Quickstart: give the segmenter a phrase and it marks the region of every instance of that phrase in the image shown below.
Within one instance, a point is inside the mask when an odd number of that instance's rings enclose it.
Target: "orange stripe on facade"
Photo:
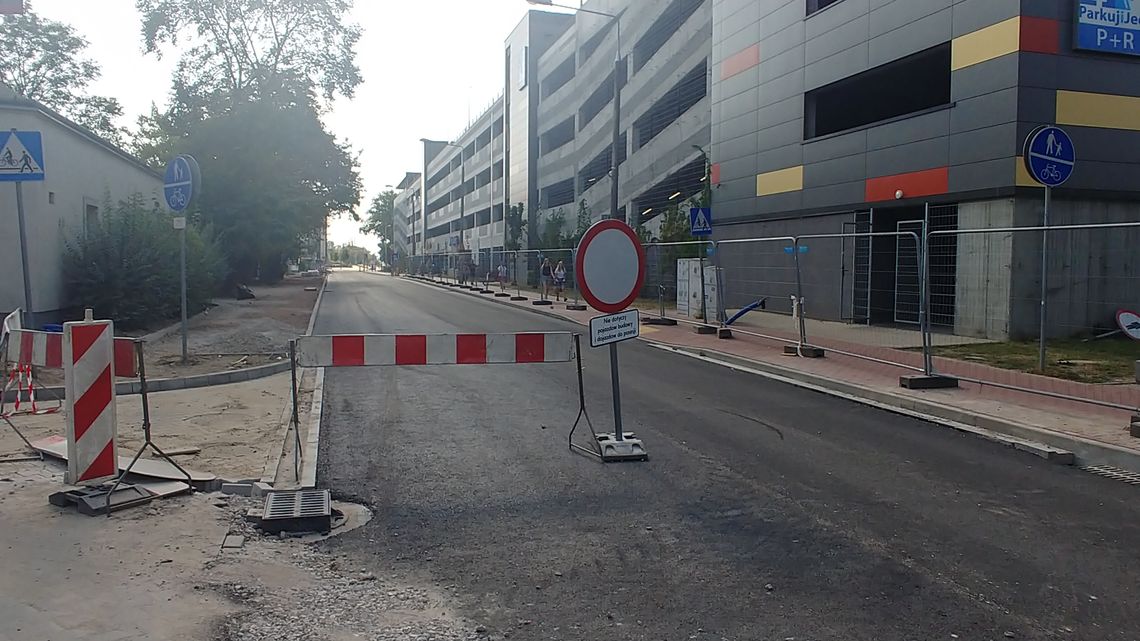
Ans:
[[[1020,50],[1024,52],[1051,54],[1058,54],[1060,50],[1060,21],[1051,19],[1026,16],[1022,16],[1020,26]]]
[[[760,55],[759,44],[755,44],[730,56],[721,63],[721,80],[726,79],[754,67],[758,65],[760,61]]]
[[[865,187],[865,201],[870,202],[876,202],[894,200],[899,197],[898,192],[902,192],[901,198],[910,198],[946,194],[949,190],[949,174],[947,166],[928,170],[867,179]]]

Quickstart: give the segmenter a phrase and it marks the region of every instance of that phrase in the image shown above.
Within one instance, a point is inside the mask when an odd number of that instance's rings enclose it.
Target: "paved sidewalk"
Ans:
[[[935,403],[957,410],[1027,427],[1041,434],[1040,440],[1050,444],[1050,433],[1096,442],[1120,449],[1125,455],[1140,457],[1140,439],[1129,436],[1128,427],[1131,412],[1097,405],[962,381],[959,389],[915,391],[899,387],[899,376],[913,373],[922,366],[921,353],[880,347],[851,344],[836,340],[822,340],[814,343],[829,350],[825,359],[804,359],[783,354],[783,346],[795,343],[790,319],[786,333],[774,328],[750,328],[746,331],[765,334],[767,338],[746,334],[735,327],[733,340],[720,340],[714,335],[697,335],[693,325],[683,321],[677,326],[642,326],[641,340],[682,348],[719,353],[787,370],[854,385],[883,394]],[[936,358],[935,370],[944,373],[993,381],[1056,393],[1140,407],[1140,385],[1091,385],[987,367],[972,363]],[[513,302],[503,298],[492,299],[498,302],[563,318],[585,325],[598,311],[568,311],[564,302],[547,306],[534,306],[532,300]],[[834,349],[911,366],[888,364],[839,353]],[[456,294],[481,296],[467,290],[457,289]]]

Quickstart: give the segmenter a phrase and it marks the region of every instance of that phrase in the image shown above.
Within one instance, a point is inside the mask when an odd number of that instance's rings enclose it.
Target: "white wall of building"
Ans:
[[[44,318],[54,316],[49,313],[71,307],[72,303],[65,299],[62,274],[62,266],[66,243],[84,233],[84,221],[89,205],[98,208],[99,216],[104,212],[107,202],[117,202],[137,193],[143,195],[147,201],[162,202],[162,177],[113,151],[48,115],[22,106],[0,105],[0,130],[42,131],[46,179],[42,182],[23,182],[23,190],[32,290],[32,309]],[[0,181],[0,313],[24,306],[15,183]]]

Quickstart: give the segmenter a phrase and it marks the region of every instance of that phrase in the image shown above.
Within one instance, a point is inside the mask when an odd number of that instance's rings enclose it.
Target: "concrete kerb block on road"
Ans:
[[[658,348],[700,358],[705,354],[714,356],[708,360],[730,366],[736,365],[778,380],[818,391],[974,434],[1062,465],[1109,465],[1140,474],[1140,454],[1124,448],[1034,426],[1024,425],[905,395],[885,392],[715,351],[692,347],[680,347],[640,337],[643,341]],[[488,299],[493,302],[566,322],[581,324],[569,318],[540,308],[512,305],[504,300]]]

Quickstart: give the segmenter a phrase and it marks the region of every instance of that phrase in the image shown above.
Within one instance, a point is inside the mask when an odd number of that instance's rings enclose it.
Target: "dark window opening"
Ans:
[[[492,129],[493,133],[493,137],[498,137],[503,134],[504,128],[503,118],[496,118],[493,124]]]
[[[607,146],[604,150],[588,162],[579,172],[579,187],[582,193],[591,188],[593,184],[600,180],[608,174],[611,168],[611,146]],[[622,133],[619,142],[618,165],[626,160],[626,134]]]
[[[568,83],[574,78],[576,69],[575,58],[573,54],[562,63],[548,74],[541,82],[541,98],[544,99],[553,94]]]
[[[449,175],[451,169],[449,165],[429,178],[426,184],[426,188],[429,190],[439,183]]]
[[[612,20],[609,20],[584,43],[580,49],[580,54],[578,58],[578,62],[579,66],[583,65],[597,50],[606,37],[610,32],[615,24]]]
[[[579,131],[587,125],[611,102],[614,94],[614,83],[613,72],[611,72],[602,82],[594,92],[583,102],[579,112]]]
[[[950,104],[951,100],[951,53],[950,42],[935,47],[812,91],[805,94],[805,138],[814,138]]]
[[[99,207],[89,204],[85,206],[84,223],[86,235],[89,235],[96,231],[99,226]]]
[[[547,209],[566,205],[572,203],[575,198],[575,192],[574,179],[570,178],[551,185],[541,190],[540,199],[543,208]]]
[[[633,66],[633,72],[639,71],[701,6],[705,0],[674,0],[658,18],[648,30],[638,41],[632,50]]]
[[[635,151],[643,147],[707,95],[708,79],[707,61],[702,61],[699,65],[690,71],[667,92],[640,118],[633,125]]]
[[[810,15],[831,5],[839,1],[840,0],[807,0],[807,14]]]
[[[492,170],[493,170],[492,177],[493,180],[497,180],[503,177],[504,173],[504,165],[502,161],[498,161],[493,165]]]
[[[491,143],[492,137],[492,128],[488,127],[484,132],[479,135],[476,141],[476,146],[478,149],[482,149]]]
[[[497,204],[492,207],[493,217],[493,221],[496,222],[502,221],[504,218],[504,210],[502,204]]]
[[[492,214],[490,208],[488,208],[478,212],[474,215],[475,221],[475,226],[481,226],[490,224]]]
[[[540,136],[540,156],[543,156],[573,141],[575,133],[574,121],[574,117],[572,116],[548,130]]]

